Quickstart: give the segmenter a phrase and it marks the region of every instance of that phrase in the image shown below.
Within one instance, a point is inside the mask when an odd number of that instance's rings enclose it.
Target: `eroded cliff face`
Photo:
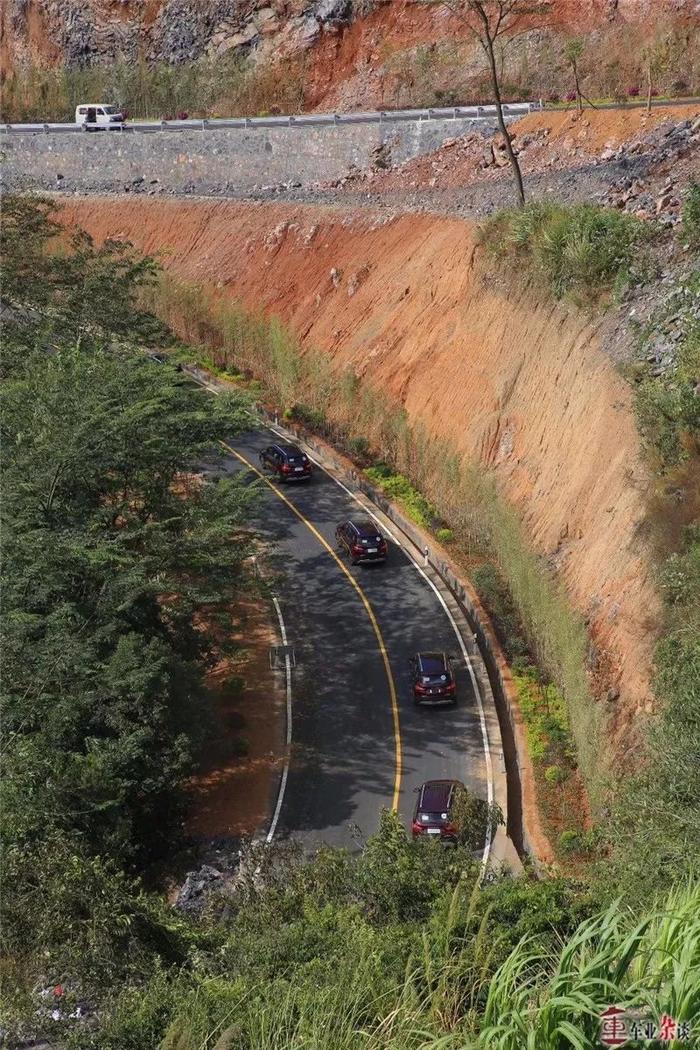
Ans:
[[[400,106],[408,104],[434,105],[456,93],[461,101],[490,95],[483,58],[464,19],[451,13],[447,6],[414,0],[6,0],[0,7],[0,77],[9,76],[24,65],[79,67],[141,61],[177,64],[226,56],[253,56],[257,61],[297,58],[303,67],[305,107],[336,110]],[[503,75],[506,83],[519,85],[529,96],[565,92],[571,87],[568,63],[562,56],[563,41],[575,33],[586,36],[586,58],[582,67],[583,86],[596,94],[627,90],[641,76],[638,58],[646,43],[671,33],[680,34],[667,77],[661,76],[658,87],[676,94],[694,90],[698,67],[687,57],[697,38],[697,0],[556,0],[546,21],[547,28],[520,35],[507,50]],[[600,79],[600,64],[610,68],[609,81]],[[459,43],[459,56],[446,52]],[[678,79],[686,82],[684,89],[672,84]]]
[[[563,580],[573,603],[586,616],[591,634],[619,686],[620,698],[609,705],[613,741],[623,750],[631,738],[638,713],[649,707],[651,663],[660,608],[652,583],[648,556],[639,537],[646,483],[628,388],[602,350],[600,329],[572,307],[552,304],[533,287],[515,289],[492,274],[480,256],[475,229],[464,222],[420,214],[392,218],[290,205],[261,205],[223,201],[159,201],[94,199],[71,199],[63,207],[64,222],[83,225],[98,241],[108,236],[127,239],[146,252],[158,255],[169,272],[278,315],[297,333],[304,347],[324,350],[340,370],[347,367],[403,404],[411,420],[423,422],[431,436],[448,440],[458,452],[494,472],[504,495],[516,506],[533,543]]]

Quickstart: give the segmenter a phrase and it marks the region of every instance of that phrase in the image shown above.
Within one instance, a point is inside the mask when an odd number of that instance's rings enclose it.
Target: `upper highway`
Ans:
[[[303,113],[294,115],[150,121],[127,121],[125,125],[101,126],[99,130],[109,130],[115,133],[140,133],[173,132],[193,130],[211,131],[236,128],[240,129],[336,126],[358,124],[381,124],[391,122],[429,121],[451,119],[494,120],[496,113],[496,105],[441,107],[422,109],[406,109],[379,111],[363,111],[344,113]],[[88,129],[84,124],[68,123],[35,123],[0,124],[0,130],[7,132],[82,132]],[[533,110],[541,108],[541,102],[505,103],[502,110],[507,118],[519,117]]]

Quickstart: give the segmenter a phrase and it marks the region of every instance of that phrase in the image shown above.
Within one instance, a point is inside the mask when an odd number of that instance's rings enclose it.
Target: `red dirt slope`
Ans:
[[[414,214],[394,219],[290,205],[260,205],[222,201],[157,201],[112,199],[69,200],[64,207],[64,221],[83,225],[95,238],[125,237],[150,254],[162,252],[163,265],[182,278],[209,286],[278,315],[298,333],[304,345],[325,349],[339,368],[349,368],[392,395],[436,437],[448,440],[462,454],[492,469],[505,496],[517,506],[534,544],[558,571],[575,605],[588,617],[591,634],[616,673],[621,697],[611,709],[613,737],[621,751],[628,745],[636,714],[650,705],[650,672],[659,608],[645,551],[638,537],[646,481],[630,401],[630,390],[601,350],[599,330],[577,311],[539,298],[535,288],[516,291],[482,275],[472,226],[456,220]]]

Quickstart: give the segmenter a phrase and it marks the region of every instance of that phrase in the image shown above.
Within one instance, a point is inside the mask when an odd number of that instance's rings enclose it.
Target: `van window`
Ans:
[[[101,111],[105,114],[112,114],[116,113],[115,107],[111,105],[105,105]]]
[[[85,106],[80,106],[78,109],[78,113],[81,115],[85,115],[87,111],[87,107]]]
[[[96,110],[97,114],[101,115],[105,115],[105,112],[103,108],[102,107],[98,107]]]

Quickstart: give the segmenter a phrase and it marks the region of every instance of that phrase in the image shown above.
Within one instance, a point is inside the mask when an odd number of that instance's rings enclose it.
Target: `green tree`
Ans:
[[[158,320],[138,306],[141,291],[155,279],[159,267],[153,260],[139,255],[128,243],[108,240],[98,248],[84,231],[67,233],[56,220],[56,203],[44,198],[9,195],[4,198],[0,226],[0,265],[3,277],[3,375],[22,368],[35,349],[45,350],[62,346],[162,342],[166,333]]]
[[[483,849],[487,827],[493,835],[498,827],[504,825],[504,818],[499,806],[494,803],[490,804],[465,788],[458,791],[453,807],[452,820],[457,829],[459,843],[471,851],[475,851]]]
[[[183,384],[175,373],[135,354],[83,349],[36,355],[31,372],[6,383],[2,395],[2,425],[5,453],[2,517],[3,544],[5,732],[11,743],[5,787],[5,815],[17,834],[39,835],[45,826],[79,829],[92,846],[124,859],[166,837],[177,815],[177,786],[188,771],[202,718],[202,669],[209,642],[194,620],[200,608],[220,605],[241,585],[249,542],[241,532],[252,494],[240,481],[222,480],[217,486],[191,474],[216,458],[216,440],[243,423],[242,406],[220,403]]]
[[[2,514],[4,611],[2,637],[4,731],[3,832],[6,842],[37,841],[54,830],[79,835],[84,846],[129,863],[153,854],[177,825],[181,801],[180,787],[191,766],[206,721],[203,679],[211,643],[198,618],[203,611],[223,609],[247,580],[242,566],[252,541],[245,526],[253,490],[240,480],[207,481],[221,438],[248,424],[242,399],[212,399],[133,348],[151,333],[162,336],[162,328],[136,304],[141,289],[156,273],[154,264],[123,244],[96,246],[81,232],[68,238],[54,219],[50,201],[9,196],[2,212],[3,305],[8,319],[8,349],[0,406],[4,458]]]

